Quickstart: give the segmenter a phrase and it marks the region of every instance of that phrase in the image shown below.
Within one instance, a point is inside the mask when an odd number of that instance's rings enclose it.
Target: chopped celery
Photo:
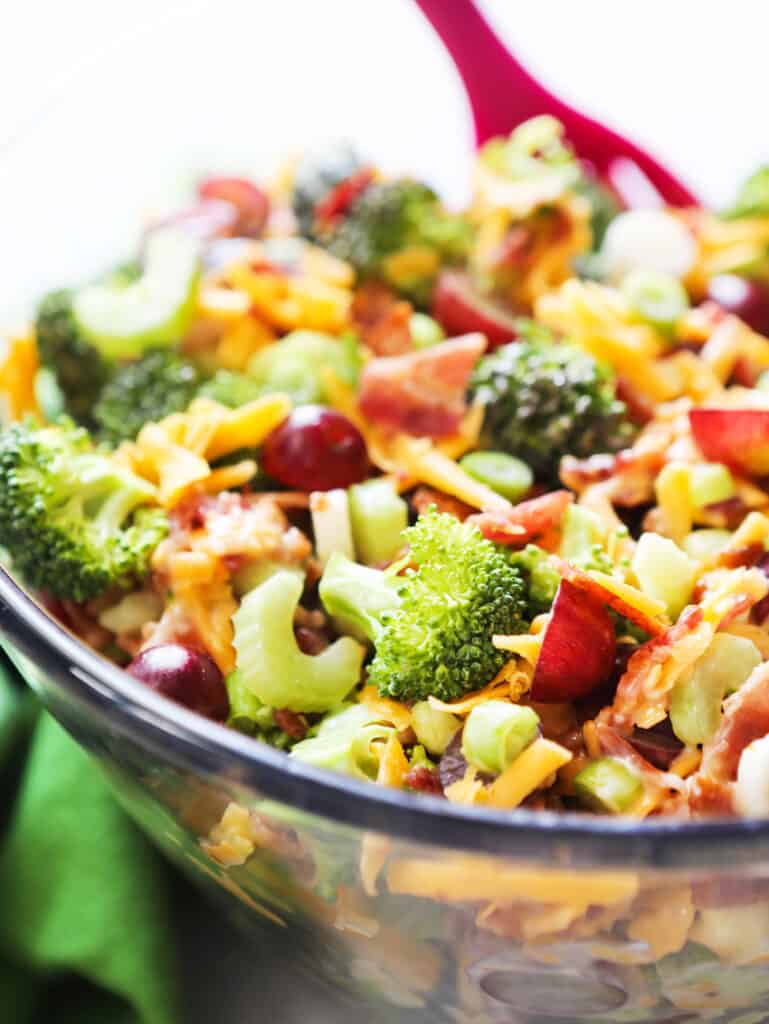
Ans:
[[[769,370],[765,370],[759,377],[755,385],[755,388],[761,391],[765,392],[769,391]]]
[[[356,704],[328,714],[318,728],[315,736],[301,741],[292,748],[290,756],[305,763],[366,778],[375,778],[378,761],[373,745],[386,739],[394,730],[393,726],[382,723],[381,717],[362,704]]]
[[[225,683],[227,689],[230,708],[229,723],[237,727],[243,722],[244,727],[241,731],[267,731],[275,726],[273,709],[263,704],[243,682],[242,674],[236,670],[226,678]]]
[[[277,573],[283,571],[293,573],[299,581],[303,583],[305,578],[305,571],[298,566],[270,560],[260,560],[253,562],[247,563],[236,570],[232,577],[233,591],[237,597],[241,597],[258,586]]]
[[[483,771],[499,774],[506,769],[538,736],[540,722],[539,717],[532,708],[497,700],[490,700],[474,707],[467,717],[462,737],[462,751],[468,763]]]
[[[180,340],[187,328],[193,315],[200,270],[200,245],[196,239],[178,230],[165,228],[151,233],[146,246],[143,272],[137,280],[113,280],[87,286],[76,293],[73,300],[73,316],[81,335],[108,358],[120,359],[138,356],[151,346],[171,345]]]
[[[461,725],[461,720],[452,714],[433,707],[428,701],[420,701],[413,705],[411,712],[412,727],[420,743],[433,755],[442,755]]]
[[[399,605],[398,590],[400,583],[397,577],[389,577],[379,570],[359,565],[337,552],[330,556],[319,584],[319,595],[326,612],[331,616],[340,632],[353,636],[361,640],[376,641],[382,613]]]
[[[672,690],[669,715],[673,731],[682,742],[691,746],[707,742],[716,732],[720,721],[722,701],[727,694],[739,688],[762,659],[759,650],[751,640],[726,633],[716,633],[706,651],[676,683]]]
[[[470,476],[484,484],[502,496],[514,502],[522,498],[531,487],[534,481],[533,473],[527,464],[516,457],[503,452],[489,451],[473,451],[460,458],[460,465]]]
[[[730,531],[722,529],[699,529],[688,534],[682,543],[685,551],[691,558],[701,561],[705,561],[719,554],[729,542],[732,535]]]
[[[726,500],[734,496],[736,492],[735,482],[731,473],[725,465],[718,463],[699,463],[690,468],[689,489],[692,502],[696,508],[701,509],[709,505]]]
[[[646,532],[639,539],[632,561],[632,568],[639,582],[641,590],[650,597],[660,600],[665,604],[671,619],[675,620],[690,599],[700,569],[699,564],[694,561],[671,540],[655,533]]]
[[[349,488],[349,508],[354,545],[358,558],[367,565],[374,565],[389,561],[394,558],[402,546],[402,533],[408,524],[408,508],[406,503],[397,493],[391,482],[384,478],[375,478]]]
[[[341,488],[312,493],[310,497],[310,508],[317,558],[324,566],[333,553],[337,552],[351,559],[354,557],[354,552],[347,492]]]
[[[412,342],[416,349],[425,349],[445,340],[446,335],[440,324],[430,316],[416,311],[410,318],[409,326]]]
[[[677,322],[690,306],[689,299],[685,288],[675,276],[657,271],[637,269],[629,273],[622,281],[621,289],[632,310],[639,318],[665,334],[671,334]]]
[[[620,760],[610,757],[604,757],[592,761],[577,774],[573,781],[574,790],[581,801],[596,811],[620,814],[629,810],[642,794],[643,784],[639,776]]]
[[[594,546],[601,543],[603,532],[601,523],[597,515],[589,509],[572,503],[567,509],[564,520],[560,549],[560,553],[562,557],[578,565],[591,558]]]
[[[348,384],[355,385],[360,367],[360,352],[356,341],[352,337],[338,338],[318,332],[298,329],[274,343],[263,348],[251,358],[248,368],[249,375],[264,392],[286,392],[297,405],[322,403],[328,400],[322,371],[327,367]]]
[[[241,674],[242,682],[264,704],[300,712],[323,712],[340,703],[359,681],[365,648],[350,637],[342,637],[316,656],[305,655],[298,647],[293,628],[294,615],[302,592],[302,584],[292,572],[279,571],[246,595],[233,618],[236,667]]]

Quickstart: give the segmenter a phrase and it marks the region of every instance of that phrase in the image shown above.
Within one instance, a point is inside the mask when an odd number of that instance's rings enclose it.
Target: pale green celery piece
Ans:
[[[409,326],[412,343],[416,349],[423,349],[431,347],[446,339],[445,331],[435,319],[424,313],[416,312],[410,317]]]
[[[468,453],[460,459],[460,466],[472,477],[490,488],[510,501],[515,502],[521,499],[531,487],[534,481],[533,472],[527,464],[516,457],[504,452],[481,450]]]
[[[586,805],[597,811],[618,814],[628,811],[643,793],[643,783],[636,773],[620,760],[610,757],[593,760],[576,775],[573,781],[574,790],[580,800]]]
[[[560,550],[561,556],[569,561],[576,562],[589,555],[594,545],[601,542],[603,529],[597,515],[589,509],[572,503],[567,509],[564,519]]]
[[[739,688],[762,660],[759,650],[751,640],[726,633],[717,633],[706,651],[676,683],[672,690],[669,715],[674,734],[685,744],[692,746],[706,742],[712,738],[719,726],[722,702],[725,696]]]
[[[508,703],[504,701],[490,700],[473,708],[466,720],[462,738],[462,752],[468,763],[483,771],[498,774],[505,770],[538,736],[540,721],[533,708]]]
[[[380,717],[362,704],[356,704],[331,713],[321,722],[315,736],[301,741],[293,746],[290,756],[305,763],[362,777],[375,778],[378,760],[371,744],[385,739],[395,731],[393,727],[382,723]]]
[[[655,533],[646,532],[639,539],[632,561],[632,568],[644,593],[664,603],[671,619],[675,620],[689,601],[699,572],[699,564],[692,559],[671,540]]]
[[[239,719],[245,719],[259,730],[264,730],[274,727],[273,709],[263,704],[243,683],[242,674],[235,669],[226,679],[225,684],[227,689],[230,709],[229,721],[233,722]]]
[[[712,504],[729,499],[735,495],[736,487],[732,474],[725,465],[718,463],[702,463],[691,466],[689,484],[690,496],[695,507],[700,509]]]
[[[411,712],[411,722],[418,741],[432,754],[438,756],[443,754],[454,736],[462,724],[460,719],[452,714],[433,707],[428,701],[420,701],[413,705]]]
[[[313,493],[310,497],[310,508],[316,555],[320,563],[324,566],[334,553],[339,553],[350,559],[354,558],[354,548],[352,536],[348,495],[346,489],[338,488],[327,491]]]
[[[319,584],[319,595],[324,608],[332,618],[339,632],[375,643],[380,627],[380,620],[383,613],[399,606],[398,589],[402,582],[396,577],[391,577],[379,570],[367,567],[354,562],[339,553],[333,553],[329,559]]]
[[[305,570],[296,565],[291,565],[272,560],[260,560],[255,562],[245,564],[236,570],[232,577],[233,591],[237,597],[241,597],[257,587],[279,572],[287,572],[292,574],[304,584]]]
[[[408,508],[406,503],[397,493],[391,482],[384,478],[374,478],[362,483],[351,486],[348,491],[350,518],[355,549],[359,560],[368,565],[376,565],[392,560],[403,545],[402,533],[408,524]]]
[[[693,531],[684,538],[683,545],[684,551],[693,559],[703,562],[719,554],[729,542],[732,536],[732,532],[722,529],[708,528]]]
[[[236,665],[244,684],[266,705],[301,712],[324,712],[339,704],[359,681],[365,648],[350,637],[341,637],[317,656],[306,655],[298,648],[293,629],[294,616],[303,588],[302,582],[291,572],[279,571],[246,595],[233,618]]]
[[[108,357],[118,359],[138,356],[150,346],[173,345],[183,336],[193,316],[200,271],[200,243],[188,234],[172,227],[151,232],[145,247],[144,268],[140,277],[131,283],[99,283],[87,286],[76,293],[73,300],[73,314],[81,335]]]
[[[761,374],[756,383],[755,388],[765,392],[769,391],[769,370],[766,370]]]

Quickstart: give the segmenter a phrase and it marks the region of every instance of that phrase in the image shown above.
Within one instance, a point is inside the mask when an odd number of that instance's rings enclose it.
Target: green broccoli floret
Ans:
[[[371,184],[352,204],[344,217],[318,239],[335,255],[351,263],[362,277],[381,277],[400,292],[423,304],[427,301],[438,267],[429,272],[399,267],[390,258],[409,248],[418,246],[433,249],[438,257],[438,264],[458,262],[465,256],[469,241],[469,229],[465,219],[446,212],[434,191],[422,183],[407,178],[390,182]]]
[[[431,509],[403,534],[418,568],[402,577],[399,607],[380,612],[381,629],[376,637],[376,653],[369,669],[369,681],[383,694],[403,700],[424,700],[431,694],[447,701],[488,683],[509,657],[492,645],[492,635],[516,633],[526,630],[526,585],[521,571],[513,565],[507,552],[484,538],[477,527]]]
[[[199,384],[199,374],[194,366],[170,349],[156,349],[148,352],[142,357],[119,368],[104,387],[93,410],[93,417],[99,437],[108,443],[116,445],[122,441],[134,439],[145,423],[158,421],[175,412],[183,411],[196,395]]]
[[[110,366],[97,349],[81,336],[72,312],[73,292],[67,288],[47,293],[38,306],[35,328],[38,351],[42,365],[51,371],[62,397],[65,411],[80,424],[90,425],[93,407],[111,372]]]
[[[0,438],[0,544],[10,551],[14,567],[30,586],[43,589],[57,597],[85,601],[115,587],[126,587],[146,574],[152,552],[168,530],[166,514],[152,505],[155,490],[138,476],[122,468],[94,447],[86,431],[66,422],[56,427],[39,428],[30,421],[10,427]]]
[[[480,361],[470,382],[470,397],[485,405],[484,436],[489,447],[515,455],[527,463],[540,480],[557,482],[560,459],[565,453],[583,457],[599,452],[613,452],[627,446],[634,434],[634,428],[627,418],[625,404],[617,399],[611,372],[582,350],[568,343],[558,343],[539,325],[522,322],[519,327],[523,339],[501,347]]]
[[[734,202],[731,207],[724,211],[724,216],[731,219],[746,217],[764,217],[769,215],[769,164],[761,166],[743,182],[738,191]]]
[[[516,552],[510,556],[511,563],[521,571],[526,582],[528,599],[526,613],[526,618],[533,619],[538,615],[550,611],[560,580],[559,574],[551,562],[547,552],[535,545],[529,544],[521,551]]]
[[[300,233],[306,237],[314,239],[316,210],[332,189],[346,179],[350,177],[362,168],[362,162],[350,143],[345,141],[334,141],[306,152],[295,169],[292,205]]]

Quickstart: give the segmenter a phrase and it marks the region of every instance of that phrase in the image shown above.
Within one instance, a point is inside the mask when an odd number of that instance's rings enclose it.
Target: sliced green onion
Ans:
[[[391,560],[401,548],[403,543],[401,534],[408,524],[408,508],[406,503],[397,493],[391,482],[384,478],[376,478],[351,486],[348,491],[350,519],[355,550],[360,561],[368,565],[374,565]]]
[[[462,736],[462,751],[468,763],[483,771],[498,774],[505,770],[538,736],[540,722],[539,717],[532,708],[497,700],[490,700],[473,708],[467,718]]]
[[[410,316],[409,326],[412,342],[416,349],[425,349],[441,342],[446,339],[446,335],[440,324],[427,314],[416,312]]]
[[[735,495],[736,488],[733,476],[727,467],[720,463],[701,463],[692,466],[690,470],[689,489],[692,502],[696,508],[701,509],[721,501],[727,500]]]
[[[442,755],[461,725],[461,720],[451,713],[434,708],[427,700],[415,703],[411,710],[411,724],[418,740],[432,755]]]
[[[497,493],[511,501],[518,501],[533,485],[533,473],[525,462],[507,453],[492,451],[476,451],[466,454],[460,461],[460,465],[470,476],[489,487]]]
[[[592,761],[575,776],[573,783],[574,789],[579,799],[589,807],[597,811],[619,814],[628,811],[643,793],[643,785],[639,776],[622,762],[614,758],[606,757]]]
[[[688,295],[680,281],[670,274],[649,270],[633,270],[625,277],[621,286],[621,290],[632,310],[640,319],[666,334],[670,334],[680,318],[690,306]]]
[[[699,529],[688,534],[683,541],[683,548],[690,557],[702,561],[706,561],[720,553],[729,542],[732,536],[731,532],[726,529]]]

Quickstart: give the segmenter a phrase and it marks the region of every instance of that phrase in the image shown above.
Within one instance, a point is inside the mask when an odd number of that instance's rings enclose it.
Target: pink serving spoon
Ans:
[[[566,135],[580,158],[592,165],[597,176],[610,184],[627,207],[682,206],[698,205],[698,201],[689,189],[651,156],[627,139],[569,106],[542,86],[507,49],[486,21],[472,0],[415,0],[445,45],[462,78],[472,112],[478,146],[494,136],[507,135],[518,124],[536,115],[551,114],[564,125]]]

